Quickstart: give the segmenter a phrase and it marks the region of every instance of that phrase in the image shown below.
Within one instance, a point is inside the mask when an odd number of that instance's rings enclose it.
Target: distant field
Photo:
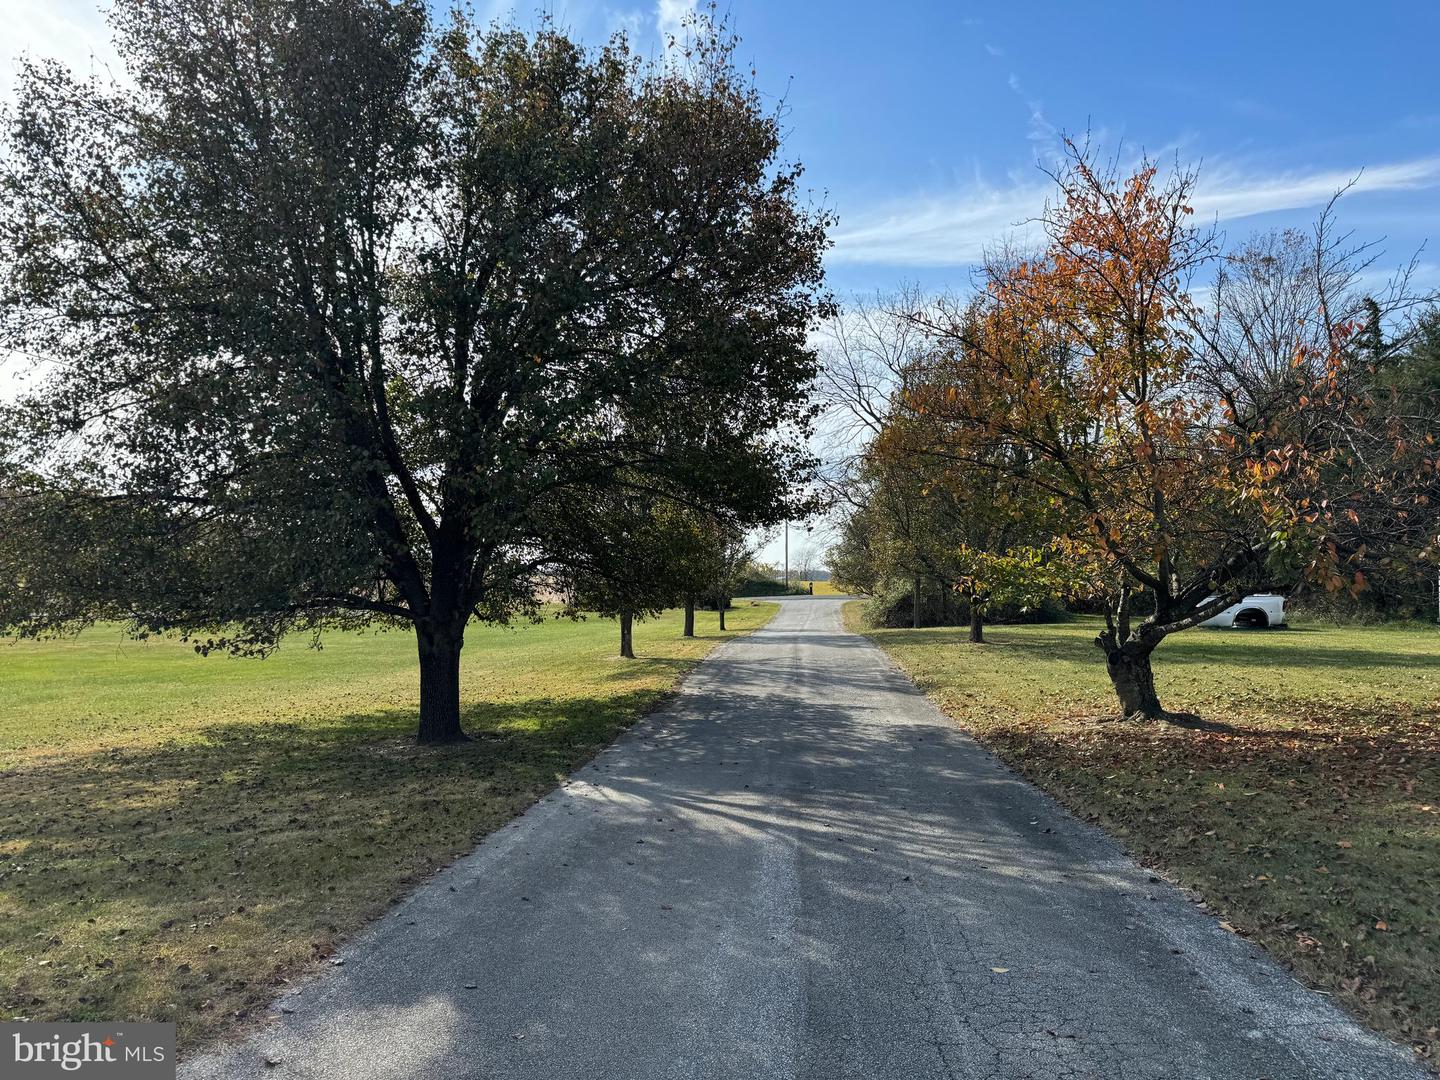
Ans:
[[[802,588],[808,587],[813,585],[813,594],[818,596],[823,595],[842,595],[844,594],[829,581],[800,581],[799,584]]]
[[[471,627],[462,669],[465,726],[477,741],[451,750],[413,747],[417,675],[413,636],[402,633],[328,635],[318,653],[296,641],[264,661],[201,657],[172,639],[137,643],[102,628],[65,642],[0,644],[0,1014],[0,1018],[175,1020],[188,1046],[266,1002],[284,979],[319,957],[420,879],[522,810],[644,712],[722,637],[714,612],[697,613],[697,639],[682,639],[678,613],[635,627],[636,662],[619,660],[613,621],[550,622],[511,630]],[[768,621],[776,606],[741,601],[726,617],[732,631],[748,631]]]
[[[1099,621],[1082,618],[1068,624],[987,627],[988,645],[971,646],[962,630],[875,630],[869,632],[946,711],[1026,774],[1116,835],[1136,854],[1201,892],[1226,922],[1256,939],[1373,1025],[1415,1045],[1433,1061],[1440,1029],[1440,631],[1433,627],[1300,627],[1287,631],[1186,631],[1167,640],[1156,653],[1156,682],[1163,704],[1233,725],[1233,734],[1118,722],[1101,655],[1092,643]],[[858,625],[860,604],[850,604],[846,618]]]

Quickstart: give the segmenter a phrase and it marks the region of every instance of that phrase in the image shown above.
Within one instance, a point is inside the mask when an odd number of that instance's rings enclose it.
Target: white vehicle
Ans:
[[[1199,624],[1203,627],[1226,628],[1266,628],[1286,625],[1285,598],[1279,594],[1262,593],[1244,596],[1241,601]]]

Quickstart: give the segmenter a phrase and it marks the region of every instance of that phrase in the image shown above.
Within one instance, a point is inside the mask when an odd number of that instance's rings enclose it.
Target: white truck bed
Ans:
[[[1222,628],[1264,628],[1286,625],[1285,598],[1279,594],[1254,594],[1243,597],[1241,601],[1199,624],[1203,627]]]

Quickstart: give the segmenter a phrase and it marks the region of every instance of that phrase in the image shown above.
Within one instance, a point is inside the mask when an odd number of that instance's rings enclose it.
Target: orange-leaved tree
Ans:
[[[1312,260],[1262,267],[1242,297],[1233,291],[1235,274],[1214,276],[1203,306],[1189,290],[1194,277],[1223,265],[1215,234],[1194,227],[1191,206],[1195,174],[1178,170],[1164,179],[1149,161],[1127,178],[1094,166],[1086,150],[1068,142],[1069,164],[1055,175],[1059,196],[1041,218],[1047,242],[1038,257],[994,259],[987,267],[983,304],[932,322],[932,330],[950,342],[953,374],[907,388],[912,407],[929,418],[949,458],[983,469],[1005,468],[1065,511],[1068,544],[1108,581],[1106,627],[1096,638],[1125,716],[1167,718],[1155,690],[1151,654],[1167,635],[1197,625],[1255,588],[1303,571],[1331,583],[1358,586],[1355,567],[1368,550],[1353,528],[1361,514],[1400,493],[1422,517],[1428,495],[1389,479],[1416,444],[1391,424],[1376,424],[1375,358],[1359,346],[1367,305],[1375,320],[1402,310],[1398,291],[1386,312],[1353,289],[1358,251],[1338,249],[1321,228],[1314,239]],[[1261,345],[1234,323],[1282,292],[1297,300],[1295,318],[1279,329],[1287,359],[1274,377],[1255,381]],[[1407,475],[1434,475],[1435,458],[1423,455]]]
[[[890,532],[903,539],[915,558],[965,602],[972,644],[984,642],[984,622],[1000,609],[1026,611],[1058,598],[1088,591],[1080,575],[1081,564],[1055,539],[1062,534],[1065,509],[1023,478],[1030,454],[1000,438],[984,438],[984,428],[973,429],[960,455],[954,456],[948,430],[931,415],[927,389],[941,386],[946,404],[957,401],[975,366],[966,362],[963,337],[941,336],[925,349],[915,349],[899,370],[899,387],[865,455],[872,505],[891,504],[884,512]],[[970,332],[976,326],[977,309],[972,304],[962,325]],[[933,309],[945,311],[945,302],[937,300]]]

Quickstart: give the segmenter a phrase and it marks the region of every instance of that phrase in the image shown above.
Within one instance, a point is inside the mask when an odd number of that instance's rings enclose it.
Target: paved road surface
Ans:
[[[292,1010],[252,1039],[185,1065],[182,1077],[558,1080],[916,1080],[953,1077],[1132,1078],[1421,1077],[1407,1053],[1369,1035],[1277,967],[996,762],[941,717],[875,647],[841,629],[838,600],[791,599],[768,628],[724,646],[691,677],[674,703],[631,731],[568,784],[433,881],[340,954],[346,962],[277,1004]]]

